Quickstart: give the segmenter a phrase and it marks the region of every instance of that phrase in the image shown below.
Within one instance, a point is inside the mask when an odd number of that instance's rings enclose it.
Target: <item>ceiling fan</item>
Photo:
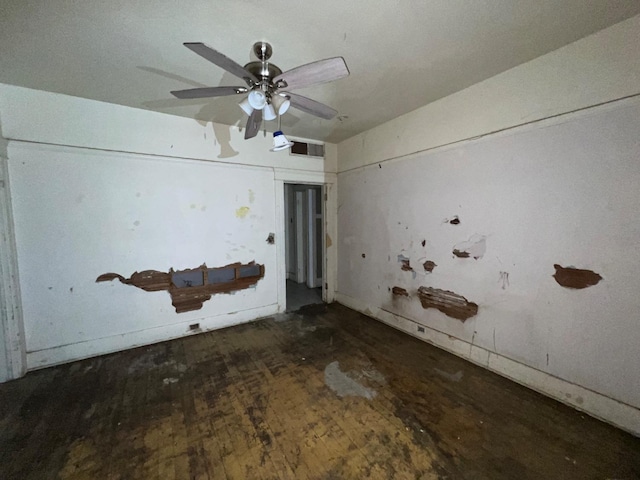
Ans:
[[[183,43],[187,48],[246,82],[247,86],[225,86],[197,88],[170,92],[177,98],[184,99],[215,97],[249,93],[247,97],[240,103],[240,107],[249,115],[245,131],[245,140],[255,137],[259,131],[262,120],[273,120],[278,115],[284,114],[290,106],[324,119],[332,119],[338,112],[330,107],[307,97],[289,92],[292,90],[332,81],[348,76],[349,72],[343,57],[334,57],[317,61],[294,68],[283,73],[281,69],[268,61],[273,53],[270,43],[258,42],[253,45],[253,51],[259,60],[247,63],[244,67],[209,46],[199,43]]]

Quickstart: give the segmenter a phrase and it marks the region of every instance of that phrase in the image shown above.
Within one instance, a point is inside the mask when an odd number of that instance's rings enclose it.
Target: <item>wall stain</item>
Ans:
[[[471,257],[477,260],[482,258],[486,251],[486,236],[475,234],[468,240],[455,245],[452,254],[460,258],[467,258]]]
[[[243,206],[237,209],[236,208],[235,214],[237,218],[241,218],[241,219],[245,218],[248,214],[250,210],[250,208],[246,206]]]
[[[578,269],[572,266],[564,267],[554,263],[554,267],[556,271],[553,276],[558,284],[564,287],[574,289],[583,289],[597,284],[604,278],[598,274],[590,270]]]
[[[177,314],[201,309],[204,302],[210,300],[213,294],[233,292],[251,287],[264,277],[264,265],[257,264],[253,261],[247,264],[235,263],[221,267],[209,268],[204,264],[197,268],[175,271],[171,268],[168,273],[154,270],[147,270],[140,272],[134,272],[128,279],[116,273],[106,273],[101,275],[96,279],[96,283],[111,281],[117,279],[123,284],[132,285],[143,290],[150,292],[166,290],[170,295]],[[182,281],[181,286],[175,283]]]
[[[408,297],[409,295],[406,289],[402,288],[403,287],[394,286],[392,289],[392,294],[396,296],[404,296]]]
[[[418,288],[418,297],[424,309],[435,308],[446,315],[459,320],[464,321],[471,317],[476,315],[478,311],[478,304],[470,302],[464,297],[454,292],[422,286]]]
[[[425,271],[431,273],[437,265],[435,262],[428,260],[423,263],[423,267]]]
[[[501,283],[501,287],[504,291],[509,285],[509,272],[504,271],[500,271],[500,274],[499,283]]]

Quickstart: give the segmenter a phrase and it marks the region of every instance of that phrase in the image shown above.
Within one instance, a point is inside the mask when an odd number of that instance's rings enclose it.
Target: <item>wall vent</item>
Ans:
[[[294,139],[294,144],[290,150],[290,155],[308,156],[317,157],[324,157],[324,144],[317,144],[295,141]]]

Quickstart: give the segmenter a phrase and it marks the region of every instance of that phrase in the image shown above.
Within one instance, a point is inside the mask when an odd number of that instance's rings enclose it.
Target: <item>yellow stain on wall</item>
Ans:
[[[245,218],[248,214],[250,210],[250,208],[246,206],[243,206],[235,210],[237,211],[235,213],[235,214],[237,218]]]

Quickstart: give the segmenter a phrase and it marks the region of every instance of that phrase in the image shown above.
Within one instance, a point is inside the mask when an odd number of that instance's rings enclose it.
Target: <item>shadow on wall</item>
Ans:
[[[176,108],[182,108],[197,105],[203,105],[195,115],[195,120],[204,127],[211,121],[216,145],[220,145],[220,152],[217,157],[222,159],[234,157],[240,154],[231,145],[231,126],[225,125],[229,115],[224,113],[228,108],[227,102],[222,102],[218,99],[211,100],[210,98],[194,99],[180,99],[173,97],[165,99],[141,102],[141,104],[145,107],[155,111]],[[141,70],[171,79],[195,88],[201,88],[207,86],[176,74],[169,73],[162,70],[150,67],[138,66]],[[236,78],[229,74],[225,73],[222,78],[219,86],[224,85],[231,85],[238,82],[231,81]],[[176,89],[181,89],[181,86],[176,86]]]
[[[231,126],[237,126],[242,133],[248,118],[237,104],[244,98],[244,94],[213,98],[189,99],[181,99],[170,97],[165,99],[141,102],[141,105],[151,110],[158,111],[181,108],[183,113],[187,107],[202,105],[200,109],[193,116],[199,124],[205,127],[211,121],[216,145],[220,145],[219,159],[230,158],[240,154],[231,145]],[[224,70],[218,85],[205,85],[180,75],[168,72],[153,67],[139,66],[137,68],[146,72],[161,76],[177,82],[174,89],[179,90],[185,87],[201,88],[215,86],[246,86],[244,81]],[[300,118],[290,111],[281,120],[281,124],[284,128],[289,129],[299,122]],[[265,135],[267,131],[271,133],[279,129],[277,119],[268,123],[263,121],[262,127]],[[249,48],[248,61],[253,61],[257,60],[253,53],[253,48]],[[211,63],[209,64],[212,69],[223,70]],[[198,60],[207,63],[203,58]]]

